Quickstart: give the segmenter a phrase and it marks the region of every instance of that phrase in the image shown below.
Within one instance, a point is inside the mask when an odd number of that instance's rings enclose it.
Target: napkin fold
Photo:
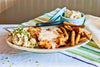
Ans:
[[[95,42],[99,47],[100,49],[100,17],[98,17],[90,15],[86,15],[87,20],[86,20],[85,24],[87,29],[93,34],[93,39]]]

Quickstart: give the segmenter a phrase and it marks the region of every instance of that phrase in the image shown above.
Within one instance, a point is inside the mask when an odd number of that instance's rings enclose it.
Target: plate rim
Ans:
[[[31,52],[38,53],[51,53],[58,52],[70,49],[76,48],[84,45],[90,41],[88,40],[87,40],[84,42],[82,42],[77,45],[70,47],[66,47],[55,49],[37,49],[33,48],[21,47],[11,43],[11,42],[8,41],[8,39],[6,39],[7,44],[11,47],[17,49]]]

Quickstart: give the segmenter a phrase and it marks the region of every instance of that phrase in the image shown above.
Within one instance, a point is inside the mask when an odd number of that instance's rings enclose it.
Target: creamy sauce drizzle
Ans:
[[[48,39],[46,40],[51,41],[52,48],[55,48],[56,46],[56,44],[53,39],[58,37],[58,35],[53,32],[58,32],[56,30],[59,28],[55,27],[46,27],[45,29],[43,26],[39,34],[39,38],[38,38],[40,41]],[[49,29],[49,30],[48,31],[48,29]]]

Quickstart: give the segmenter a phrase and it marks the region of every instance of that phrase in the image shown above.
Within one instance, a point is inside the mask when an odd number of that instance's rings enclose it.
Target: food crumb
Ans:
[[[4,64],[5,64],[5,62],[1,63]]]
[[[39,63],[37,60],[36,63]]]
[[[14,65],[14,63],[11,64]]]
[[[3,58],[0,60],[5,60]]]
[[[9,59],[8,62],[10,62]]]
[[[39,66],[39,64],[36,65]]]
[[[12,67],[12,65],[8,66],[11,67]]]
[[[1,60],[4,60],[4,56],[3,55]]]
[[[7,59],[8,59],[8,57],[4,58]]]

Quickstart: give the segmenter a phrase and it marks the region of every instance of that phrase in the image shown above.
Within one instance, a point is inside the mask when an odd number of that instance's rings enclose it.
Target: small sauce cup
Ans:
[[[84,13],[81,12],[81,18],[75,19],[65,18],[67,17],[61,16],[61,21],[71,22],[73,24],[79,25],[83,25],[84,23],[85,17]]]

